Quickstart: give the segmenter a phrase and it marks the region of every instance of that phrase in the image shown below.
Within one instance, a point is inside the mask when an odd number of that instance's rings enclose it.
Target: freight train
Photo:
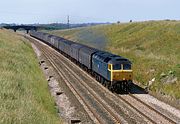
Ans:
[[[85,45],[68,40],[61,37],[55,36],[47,33],[31,31],[29,35],[40,40],[53,47],[57,50],[59,51],[65,56],[78,65],[90,74],[98,81],[112,91],[117,91],[121,89],[122,90],[127,91],[129,87],[129,86],[132,82],[133,76],[133,72],[131,68],[132,64],[128,59],[111,53],[93,48]]]

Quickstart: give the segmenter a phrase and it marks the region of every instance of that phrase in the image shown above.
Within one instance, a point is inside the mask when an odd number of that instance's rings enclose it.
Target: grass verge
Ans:
[[[22,124],[20,123],[27,124],[52,124],[61,123],[54,105],[53,99],[50,94],[48,88],[47,82],[44,77],[42,72],[38,65],[38,61],[34,52],[31,46],[26,39],[12,32],[5,30],[0,30],[0,104],[0,123],[5,124]]]

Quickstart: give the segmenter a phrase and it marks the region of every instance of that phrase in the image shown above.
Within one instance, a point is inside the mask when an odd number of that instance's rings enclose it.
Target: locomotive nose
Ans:
[[[113,80],[120,81],[128,80],[132,80],[132,70],[130,70],[126,71],[128,70],[123,70],[121,71],[113,72]]]

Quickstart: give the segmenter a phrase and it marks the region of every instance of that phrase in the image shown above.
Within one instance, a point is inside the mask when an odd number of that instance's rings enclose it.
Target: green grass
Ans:
[[[0,30],[0,123],[3,124],[12,124],[10,123],[17,124],[53,124],[60,123],[61,121],[56,113],[57,111],[54,106],[53,98],[51,96],[49,92],[47,82],[41,70],[38,65],[38,61],[34,52],[30,44],[26,39],[12,32],[5,30]]]
[[[151,79],[156,78],[154,83],[150,88],[151,91],[156,92],[160,92],[160,93],[172,96],[174,98],[180,99],[180,80],[179,82],[180,76],[180,21],[148,21],[146,22],[141,22],[127,23],[117,24],[98,26],[83,28],[74,29],[61,31],[51,31],[50,33],[83,43],[100,48],[125,57],[130,59],[133,63],[134,76],[134,80],[138,81],[142,87],[146,87]],[[161,81],[162,77],[160,75],[164,72],[167,76],[170,70],[172,71],[174,76],[178,78],[178,81],[170,84],[164,83]],[[102,40],[100,46],[98,39]],[[100,37],[96,35],[101,33]],[[95,39],[96,41],[91,42]]]

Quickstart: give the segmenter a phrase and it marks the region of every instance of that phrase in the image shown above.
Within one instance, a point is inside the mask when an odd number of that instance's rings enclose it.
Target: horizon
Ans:
[[[63,23],[59,22],[61,23],[56,22],[48,23],[20,23],[22,24],[16,23],[6,23],[2,22],[1,24],[0,22],[0,25],[4,24],[11,25],[44,25],[57,24],[61,24],[65,25],[68,23]],[[133,21],[131,22],[130,21],[130,20],[126,22],[120,22],[120,24],[131,23],[136,23],[146,22],[157,21],[155,22],[162,21],[180,21],[180,20],[176,20],[172,19],[173,20],[169,19],[164,19],[162,20],[150,20],[136,21],[131,20]],[[81,23],[70,23],[71,25],[86,24],[115,24],[118,22],[85,22]]]
[[[180,1],[176,0],[165,0],[167,1],[159,0],[160,1],[153,0],[149,0],[145,1],[141,0],[136,1],[126,0],[112,0],[114,1],[106,0],[101,0],[97,1],[93,0],[89,0],[85,1],[81,0],[60,0],[62,1],[54,0],[37,0],[39,1],[33,0],[30,1],[16,0],[13,1],[8,0],[0,2],[2,6],[0,9],[0,23],[30,24],[41,23],[39,24],[62,23],[67,23],[67,18],[69,14],[70,18],[70,24],[85,23],[105,23],[107,22],[112,23],[116,23],[118,20],[122,23],[130,22],[128,21],[131,20],[134,22],[138,22],[152,20],[167,20],[165,19],[174,20],[180,20],[180,16],[178,16],[177,12],[180,11],[179,4],[180,6]]]

